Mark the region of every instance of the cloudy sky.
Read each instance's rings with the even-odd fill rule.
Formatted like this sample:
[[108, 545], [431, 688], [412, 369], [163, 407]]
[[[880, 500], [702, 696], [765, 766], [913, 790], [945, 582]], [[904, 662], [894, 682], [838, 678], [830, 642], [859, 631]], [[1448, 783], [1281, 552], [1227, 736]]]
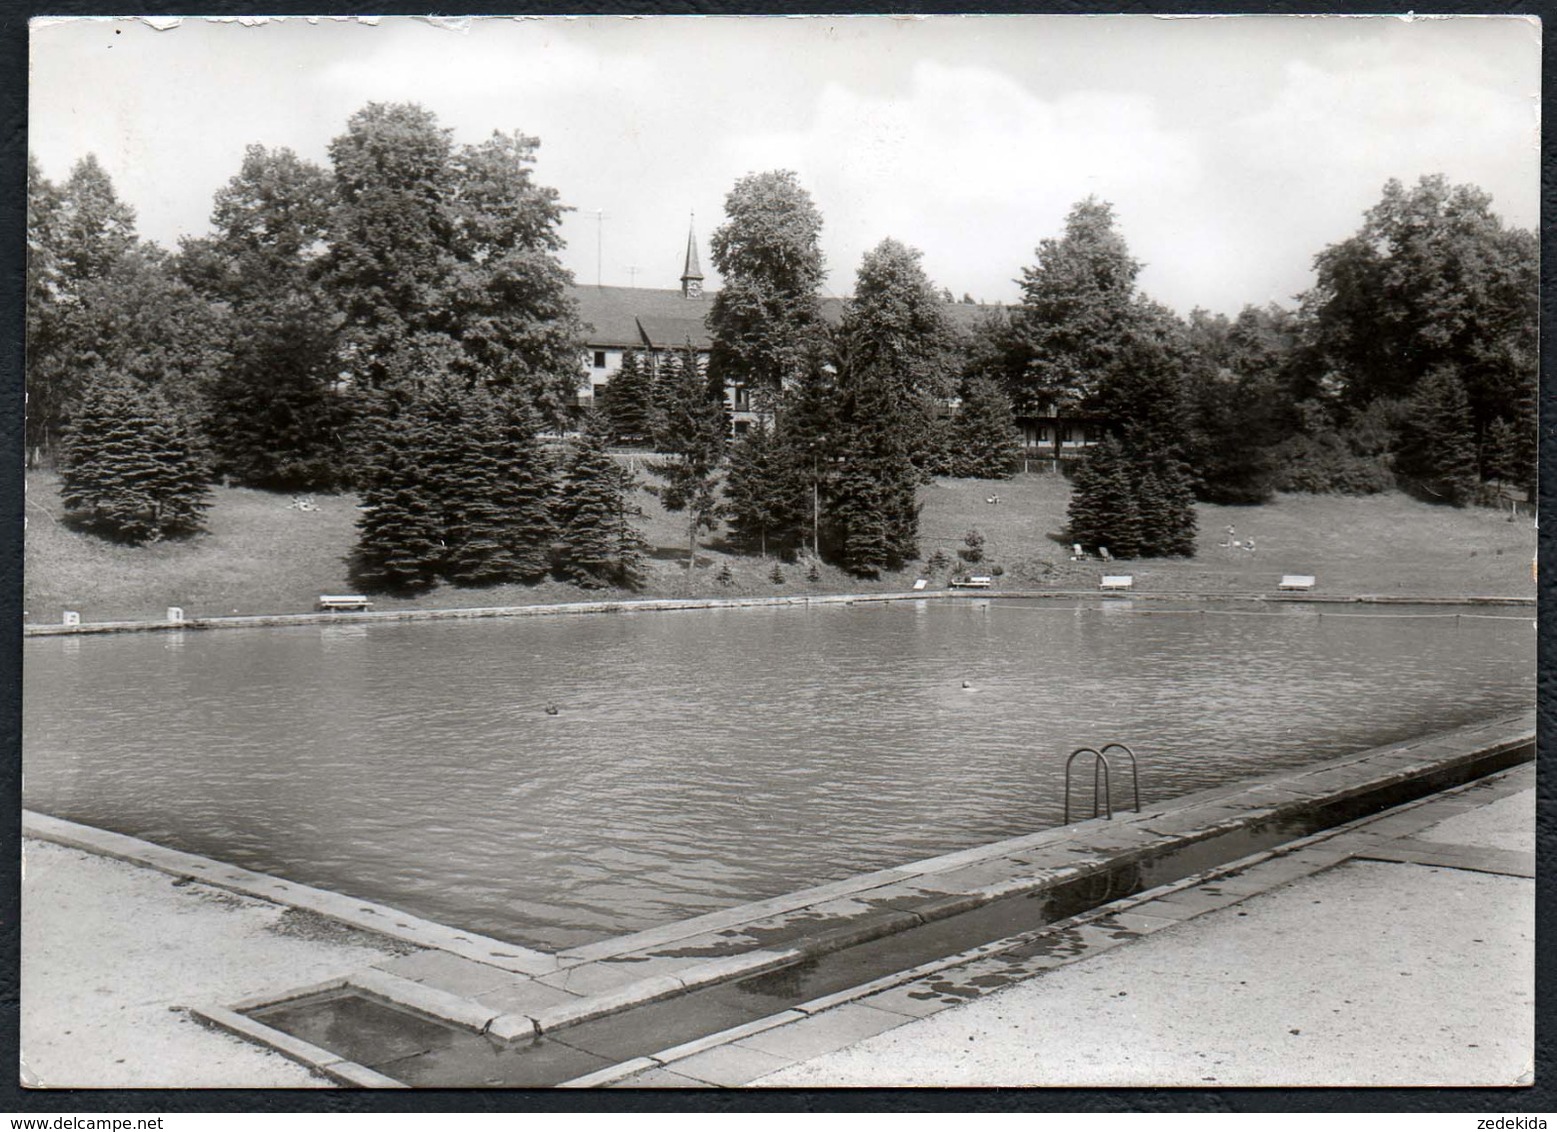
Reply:
[[919, 248], [935, 283], [985, 301], [1012, 301], [1039, 239], [1059, 233], [1070, 205], [1091, 193], [1112, 202], [1149, 294], [1186, 313], [1195, 306], [1233, 313], [1245, 303], [1285, 302], [1308, 285], [1313, 254], [1354, 232], [1387, 179], [1439, 173], [1483, 186], [1506, 221], [1533, 228], [1538, 220], [1539, 25], [1517, 18], [967, 16], [963, 17], [486, 19], [438, 24], [405, 16], [368, 23], [293, 19], [257, 25], [189, 20], [161, 29], [133, 20], [95, 19], [33, 24], [29, 144], [49, 178], [62, 180], [78, 157], [94, 151], [138, 214], [141, 234], [165, 245], [206, 230], [212, 194], [237, 171], [246, 144], [286, 147], [325, 165], [328, 142], [367, 101], [419, 101], [466, 143], [514, 128], [542, 139], [537, 176], [577, 210], [564, 223], [565, 263], [583, 283], [624, 284], [676, 287], [690, 213], [705, 251], [729, 188], [745, 172], [794, 168], [823, 214], [829, 293], [848, 294], [862, 254], [888, 235]]

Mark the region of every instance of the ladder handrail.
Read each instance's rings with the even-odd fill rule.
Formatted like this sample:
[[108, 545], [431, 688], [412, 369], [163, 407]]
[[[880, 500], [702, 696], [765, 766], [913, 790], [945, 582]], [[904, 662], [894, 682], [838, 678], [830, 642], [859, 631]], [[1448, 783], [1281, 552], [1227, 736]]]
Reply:
[[1113, 748], [1117, 748], [1125, 752], [1130, 759], [1134, 799], [1134, 812], [1139, 813], [1141, 809], [1140, 802], [1138, 764], [1134, 751], [1127, 745], [1120, 742], [1109, 742], [1100, 749], [1105, 753]]
[[1098, 816], [1099, 780], [1100, 774], [1103, 787], [1102, 797], [1106, 806], [1107, 819], [1112, 820], [1111, 796], [1108, 759], [1101, 751], [1090, 747], [1081, 747], [1074, 750], [1067, 760], [1065, 767], [1065, 824], [1070, 824], [1071, 765], [1079, 755], [1090, 752], [1095, 756], [1094, 767], [1094, 819]]
[[1124, 752], [1131, 762], [1134, 812], [1141, 812], [1139, 782], [1138, 761], [1134, 752], [1128, 745], [1120, 742], [1111, 742], [1103, 745], [1101, 749], [1088, 746], [1079, 747], [1070, 754], [1065, 763], [1064, 798], [1064, 824], [1070, 824], [1072, 767], [1076, 758], [1083, 754], [1090, 753], [1094, 756], [1094, 819], [1099, 816], [1099, 801], [1101, 797], [1103, 811], [1108, 821], [1113, 819], [1111, 795], [1111, 765], [1107, 752], [1116, 748]]

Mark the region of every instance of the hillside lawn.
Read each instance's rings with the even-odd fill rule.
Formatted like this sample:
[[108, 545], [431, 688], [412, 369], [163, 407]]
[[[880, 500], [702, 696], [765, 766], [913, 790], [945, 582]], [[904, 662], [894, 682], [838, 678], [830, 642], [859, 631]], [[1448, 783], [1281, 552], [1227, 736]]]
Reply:
[[[1000, 565], [996, 589], [1095, 590], [1102, 573], [1130, 573], [1138, 590], [1229, 594], [1274, 592], [1282, 574], [1313, 574], [1317, 593], [1409, 596], [1535, 596], [1532, 566], [1537, 537], [1532, 519], [1486, 509], [1433, 506], [1396, 493], [1362, 498], [1290, 495], [1254, 508], [1199, 505], [1199, 545], [1194, 559], [1072, 563], [1062, 535], [1069, 492], [1067, 480], [1053, 473], [1023, 475], [1008, 481], [940, 480], [921, 488], [921, 554], [925, 560], [942, 548], [954, 567], [932, 575], [922, 562], [877, 580], [863, 581], [823, 565], [819, 582], [807, 582], [805, 563], [782, 563], [783, 584], [769, 579], [775, 561], [726, 553], [720, 531], [701, 538], [696, 571], [687, 578], [684, 523], [643, 492], [644, 531], [653, 549], [645, 586], [636, 592], [590, 590], [557, 581], [476, 589], [443, 586], [409, 600], [374, 594], [375, 609], [504, 606], [639, 596], [668, 597], [903, 591], [923, 576], [937, 589], [958, 572], [991, 574]], [[216, 487], [206, 535], [142, 548], [119, 546], [71, 529], [62, 523], [56, 474], [35, 471], [27, 477], [24, 621], [57, 624], [64, 609], [77, 610], [86, 622], [162, 619], [168, 606], [181, 606], [190, 617], [311, 612], [320, 594], [355, 593], [344, 562], [355, 541], [356, 501], [351, 495], [315, 496], [317, 511], [295, 510], [291, 495]], [[970, 527], [985, 535], [985, 561], [969, 569], [955, 555]], [[1225, 547], [1227, 525], [1236, 525], [1238, 541], [1254, 538], [1256, 551]], [[722, 585], [714, 575], [728, 562], [734, 582]]]

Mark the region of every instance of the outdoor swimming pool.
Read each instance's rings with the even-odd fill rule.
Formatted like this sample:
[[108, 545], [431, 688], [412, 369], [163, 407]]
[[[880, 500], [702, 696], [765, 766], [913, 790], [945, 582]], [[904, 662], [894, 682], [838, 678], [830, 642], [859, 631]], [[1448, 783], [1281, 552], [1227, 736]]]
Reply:
[[1064, 758], [1074, 746], [1122, 739], [1141, 755], [1143, 797], [1148, 803], [1529, 706], [1535, 698], [1535, 633], [1526, 610], [1283, 605], [947, 600], [797, 607], [28, 639], [24, 652], [24, 803], [30, 808], [401, 908], [421, 916], [536, 947], [561, 948], [1060, 823]]

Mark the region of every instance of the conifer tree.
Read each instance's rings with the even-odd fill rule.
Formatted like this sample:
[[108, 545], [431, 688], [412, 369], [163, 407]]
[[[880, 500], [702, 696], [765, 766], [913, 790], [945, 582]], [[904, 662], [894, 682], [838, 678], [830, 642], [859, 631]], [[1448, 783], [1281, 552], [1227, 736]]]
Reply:
[[425, 589], [441, 579], [463, 586], [535, 581], [548, 570], [554, 529], [549, 510], [553, 485], [550, 464], [538, 441], [538, 416], [520, 393], [501, 394], [445, 372], [416, 383], [397, 381], [393, 391], [378, 398], [361, 475], [365, 513], [360, 522], [355, 575], [366, 588], [406, 591]]
[[513, 580], [517, 571], [509, 536], [510, 517], [505, 506], [507, 495], [504, 423], [493, 395], [479, 387], [470, 390], [444, 389], [431, 408], [434, 421], [445, 440], [446, 476], [441, 477], [440, 503], [446, 552], [440, 573], [456, 585], [481, 586]]
[[608, 451], [609, 426], [597, 411], [587, 415], [584, 428], [567, 461], [560, 492], [559, 514], [561, 569], [565, 577], [585, 587], [623, 586], [630, 589], [640, 583], [646, 544], [632, 521], [642, 512], [630, 499], [636, 478], [613, 460]]
[[953, 464], [957, 475], [982, 478], [1009, 478], [1014, 472], [1020, 446], [1010, 400], [997, 383], [987, 378], [974, 378], [967, 383], [960, 410], [951, 427], [950, 434]]
[[611, 378], [602, 394], [600, 407], [609, 422], [614, 441], [619, 444], [640, 446], [654, 443], [661, 425], [657, 410], [655, 380], [649, 364], [636, 350], [629, 350], [624, 355], [621, 367]]
[[548, 571], [557, 528], [551, 512], [556, 489], [556, 473], [550, 456], [540, 441], [541, 418], [524, 397], [511, 394], [498, 400], [498, 422], [502, 438], [499, 476], [501, 508], [506, 520], [505, 544], [512, 567], [511, 580], [527, 582], [539, 579]]
[[1178, 460], [1163, 460], [1157, 470], [1162, 490], [1167, 519], [1166, 535], [1159, 553], [1163, 556], [1194, 557], [1198, 522], [1195, 509], [1195, 495], [1192, 476]]
[[1479, 484], [1473, 418], [1464, 387], [1451, 366], [1439, 366], [1426, 375], [1409, 401], [1408, 412], [1402, 424], [1395, 466], [1397, 474], [1430, 498], [1461, 506], [1472, 499]]
[[1072, 483], [1072, 497], [1068, 509], [1071, 541], [1095, 549], [1106, 546], [1115, 557], [1135, 557], [1140, 550], [1142, 533], [1140, 512], [1131, 478], [1130, 460], [1116, 438], [1109, 436], [1094, 447], [1077, 468]]
[[876, 364], [848, 367], [840, 375], [840, 450], [844, 456], [832, 488], [828, 512], [830, 525], [837, 531], [839, 563], [855, 574], [873, 577], [916, 556], [918, 512], [916, 493], [919, 476], [910, 446], [912, 430], [904, 425], [916, 414], [895, 381]]
[[1173, 515], [1163, 486], [1154, 468], [1137, 466], [1133, 487], [1139, 522], [1139, 535], [1138, 554], [1142, 557], [1164, 556], [1174, 540], [1172, 526]]
[[673, 458], [649, 464], [651, 472], [665, 482], [651, 489], [672, 513], [686, 512], [688, 524], [689, 575], [695, 564], [697, 535], [701, 530], [711, 530], [718, 523], [718, 466], [725, 448], [727, 423], [722, 387], [717, 392], [704, 373], [691, 347], [666, 362], [671, 371], [667, 379], [668, 398], [659, 447]]
[[1482, 473], [1485, 478], [1528, 490], [1535, 478], [1536, 452], [1535, 437], [1500, 417], [1495, 420], [1489, 429], [1482, 447]]
[[193, 533], [202, 528], [202, 514], [209, 505], [208, 472], [192, 426], [176, 412], [158, 390], [100, 369], [89, 378], [63, 442], [62, 497], [66, 510], [86, 526], [135, 545]]
[[417, 592], [433, 587], [442, 571], [446, 546], [440, 485], [429, 471], [438, 467], [447, 433], [428, 412], [423, 398], [411, 399], [403, 387], [381, 398], [372, 415], [373, 425], [360, 460], [359, 478], [362, 515], [358, 520], [359, 540], [353, 556], [353, 575], [357, 583], [372, 591]]
[[825, 534], [822, 508], [831, 495], [840, 459], [845, 454], [846, 432], [841, 413], [842, 397], [834, 367], [812, 360], [798, 383], [788, 391], [776, 434], [778, 447], [777, 474], [771, 482], [771, 496], [776, 512], [789, 517], [793, 524], [786, 541], [795, 546], [810, 541], [819, 556]]
[[779, 548], [796, 539], [804, 511], [801, 498], [804, 486], [795, 482], [793, 466], [785, 459], [786, 453], [765, 423], [760, 421], [732, 444], [723, 487], [725, 506], [723, 514], [731, 542], [742, 550], [766, 556], [771, 548]]
[[829, 516], [840, 530], [838, 560], [844, 569], [862, 577], [875, 577], [888, 567], [893, 557], [894, 542], [891, 519], [892, 498], [879, 460], [850, 457], [843, 462], [835, 484], [836, 500]]

